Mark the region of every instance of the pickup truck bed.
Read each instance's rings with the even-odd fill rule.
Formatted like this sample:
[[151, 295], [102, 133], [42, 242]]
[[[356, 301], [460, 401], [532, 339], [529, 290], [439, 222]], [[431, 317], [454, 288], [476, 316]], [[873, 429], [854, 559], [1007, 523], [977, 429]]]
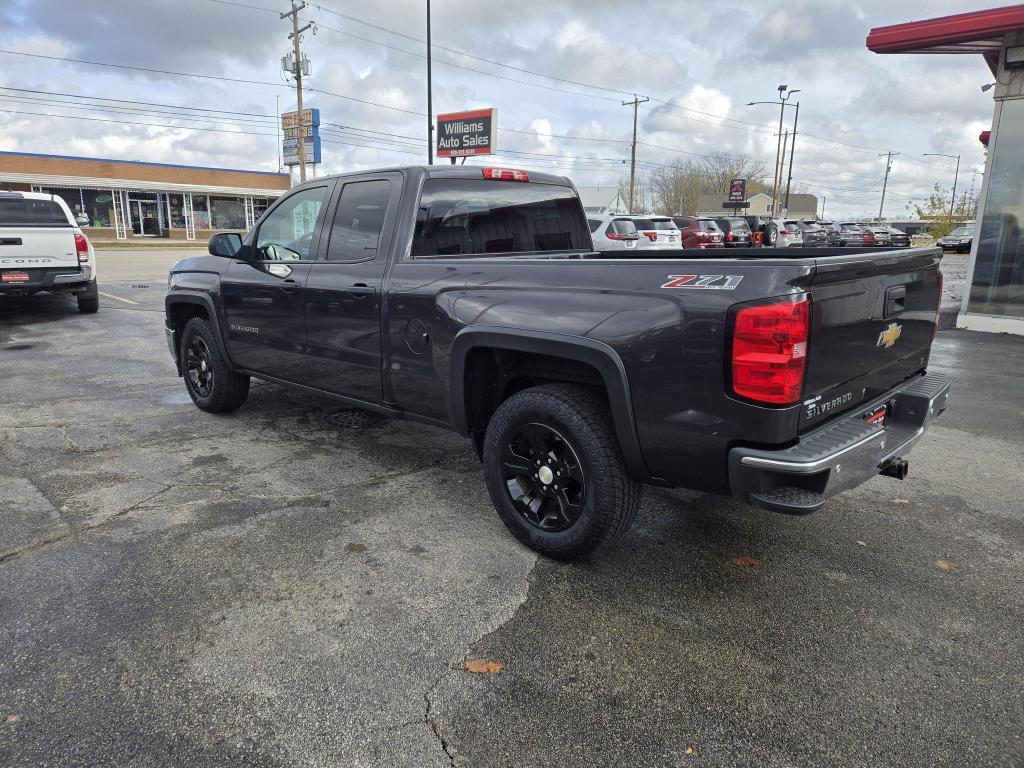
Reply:
[[[512, 531], [530, 546], [556, 556], [581, 556], [604, 546], [628, 526], [644, 482], [722, 493], [774, 510], [801, 514], [819, 508], [827, 498], [880, 472], [904, 475], [903, 454], [945, 406], [947, 383], [926, 374], [942, 285], [937, 249], [753, 249], [595, 253], [576, 192], [564, 178], [515, 171], [433, 167], [390, 170], [310, 181], [276, 203], [244, 239], [213, 238], [210, 255], [174, 265], [167, 300], [168, 345], [198, 406], [227, 411], [242, 404], [250, 375], [320, 392], [346, 402], [451, 428], [471, 437], [482, 459], [493, 502]], [[296, 206], [321, 201], [310, 230], [298, 232]], [[544, 467], [550, 462], [573, 479], [571, 496]], [[207, 370], [216, 369], [225, 389], [209, 395]]]

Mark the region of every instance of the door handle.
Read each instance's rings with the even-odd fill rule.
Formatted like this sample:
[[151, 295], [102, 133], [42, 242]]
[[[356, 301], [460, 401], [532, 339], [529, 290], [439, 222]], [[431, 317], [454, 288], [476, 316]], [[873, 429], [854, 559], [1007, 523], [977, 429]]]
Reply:
[[355, 283], [347, 291], [349, 296], [355, 299], [365, 299], [366, 297], [375, 295], [377, 289], [370, 287], [364, 283]]

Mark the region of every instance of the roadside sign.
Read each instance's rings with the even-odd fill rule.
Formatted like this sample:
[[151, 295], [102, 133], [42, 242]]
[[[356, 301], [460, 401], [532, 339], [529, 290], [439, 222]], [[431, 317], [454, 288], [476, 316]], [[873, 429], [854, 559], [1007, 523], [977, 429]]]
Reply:
[[321, 139], [319, 134], [320, 116], [319, 109], [315, 108], [303, 109], [301, 114], [297, 111], [288, 112], [281, 115], [283, 161], [286, 166], [294, 166], [300, 164], [299, 154], [300, 134], [305, 152], [305, 163], [310, 164], [316, 164], [321, 162]]
[[496, 150], [496, 132], [497, 128], [496, 111], [492, 108], [437, 115], [437, 143], [436, 156], [441, 157], [453, 157], [493, 154]]
[[728, 195], [728, 201], [733, 203], [744, 202], [746, 199], [746, 178], [735, 178], [731, 180]]

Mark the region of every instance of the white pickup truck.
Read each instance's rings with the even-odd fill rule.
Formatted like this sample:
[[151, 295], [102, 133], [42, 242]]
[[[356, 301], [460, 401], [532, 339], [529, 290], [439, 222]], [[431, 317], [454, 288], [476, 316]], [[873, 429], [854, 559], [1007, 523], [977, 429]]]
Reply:
[[0, 297], [26, 295], [43, 291], [76, 294], [79, 312], [94, 313], [98, 311], [95, 252], [87, 237], [77, 225], [67, 204], [58, 196], [42, 193], [0, 191]]

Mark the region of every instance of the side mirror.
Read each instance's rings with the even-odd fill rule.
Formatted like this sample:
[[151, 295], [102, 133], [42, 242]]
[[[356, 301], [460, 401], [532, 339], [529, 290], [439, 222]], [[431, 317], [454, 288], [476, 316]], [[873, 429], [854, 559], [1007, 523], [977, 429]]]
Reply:
[[235, 256], [242, 248], [242, 239], [240, 235], [236, 233], [220, 233], [212, 235], [208, 244], [208, 252], [212, 255], [230, 258]]

